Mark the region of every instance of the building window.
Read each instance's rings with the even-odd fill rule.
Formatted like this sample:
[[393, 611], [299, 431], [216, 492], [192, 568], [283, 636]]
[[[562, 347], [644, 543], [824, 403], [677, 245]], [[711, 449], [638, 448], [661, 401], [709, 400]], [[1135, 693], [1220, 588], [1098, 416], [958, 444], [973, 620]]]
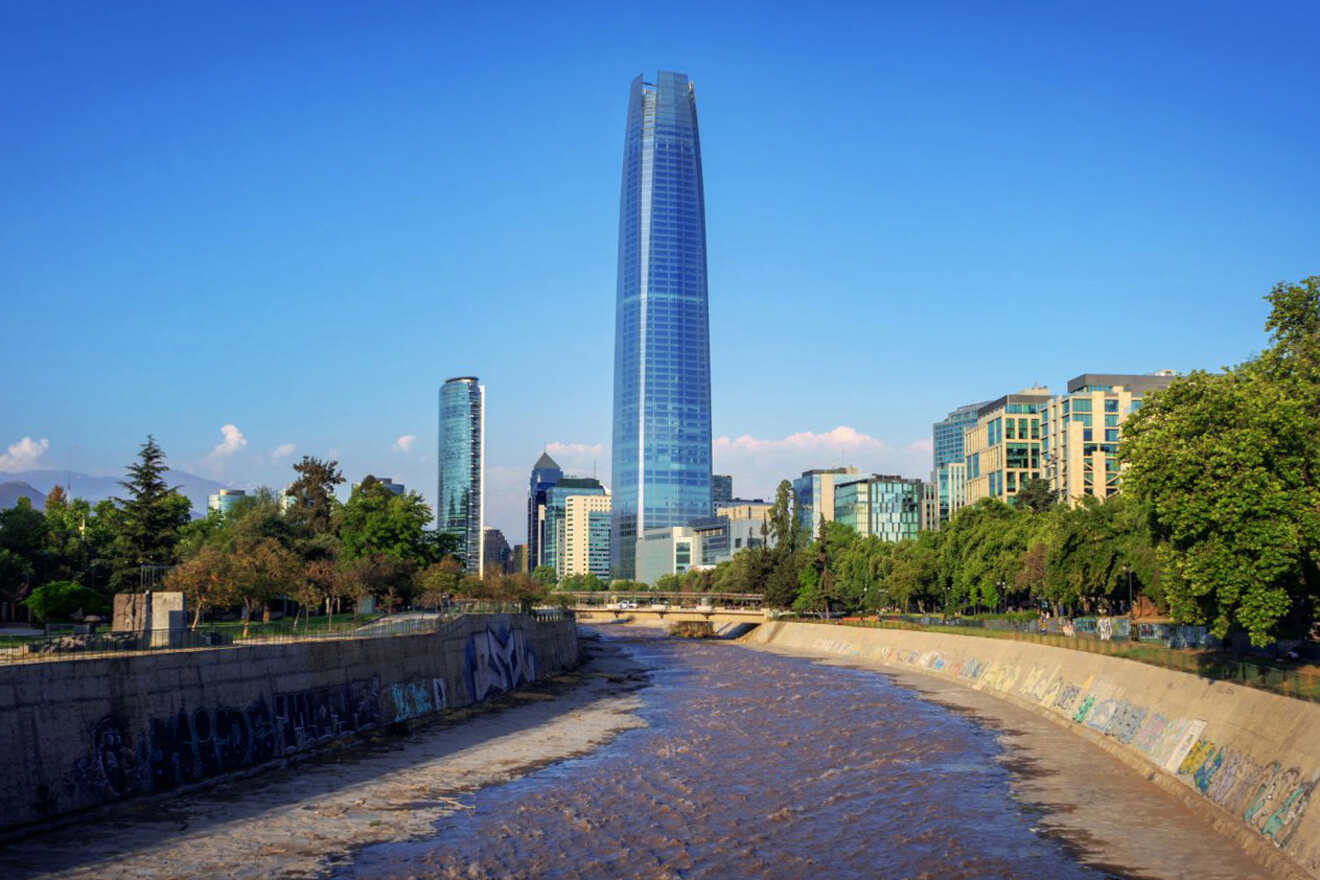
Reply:
[[1115, 398], [1109, 398], [1104, 401], [1104, 411], [1107, 413], [1116, 413], [1119, 411], [1118, 406], [1119, 401]]

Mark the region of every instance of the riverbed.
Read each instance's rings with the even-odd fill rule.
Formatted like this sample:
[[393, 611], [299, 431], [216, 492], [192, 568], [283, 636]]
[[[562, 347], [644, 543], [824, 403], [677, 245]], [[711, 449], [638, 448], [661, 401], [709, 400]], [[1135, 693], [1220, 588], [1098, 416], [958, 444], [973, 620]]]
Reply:
[[757, 651], [733, 643], [677, 640], [629, 627], [601, 627], [585, 642], [589, 663], [577, 672], [470, 712], [206, 789], [123, 804], [78, 818], [75, 825], [0, 844], [0, 875], [8, 877], [326, 877], [799, 878], [803, 877], [1024, 878], [1264, 878], [1264, 872], [1179, 803], [1097, 748], [1025, 710], [946, 682]]

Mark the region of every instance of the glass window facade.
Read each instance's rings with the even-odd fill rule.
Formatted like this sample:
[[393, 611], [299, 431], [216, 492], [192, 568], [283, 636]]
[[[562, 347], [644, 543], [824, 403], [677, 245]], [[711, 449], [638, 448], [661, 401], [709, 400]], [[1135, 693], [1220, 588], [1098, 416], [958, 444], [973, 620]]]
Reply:
[[438, 481], [436, 516], [437, 530], [459, 536], [459, 551], [467, 571], [480, 574], [483, 562], [484, 388], [474, 376], [449, 379], [439, 391]]
[[613, 491], [613, 575], [633, 578], [637, 537], [647, 528], [680, 525], [711, 513], [711, 426], [707, 271], [702, 167], [693, 83], [684, 74], [660, 71], [653, 85], [638, 77], [631, 85], [625, 136], [620, 204], [614, 381], [612, 485]]

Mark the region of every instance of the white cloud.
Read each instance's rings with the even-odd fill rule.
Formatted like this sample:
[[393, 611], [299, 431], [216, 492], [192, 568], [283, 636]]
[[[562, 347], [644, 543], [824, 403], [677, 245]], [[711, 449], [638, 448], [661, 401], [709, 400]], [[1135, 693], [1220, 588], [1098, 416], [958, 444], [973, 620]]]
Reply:
[[210, 471], [213, 475], [218, 476], [223, 472], [226, 461], [246, 447], [248, 442], [240, 430], [233, 424], [225, 424], [220, 429], [222, 436], [222, 441], [213, 447], [202, 462], [203, 466]]
[[296, 447], [294, 443], [286, 443], [278, 446], [271, 452], [270, 457], [271, 461], [274, 462], [290, 456], [294, 453]]
[[25, 435], [21, 440], [8, 446], [7, 454], [0, 455], [0, 470], [17, 471], [26, 470], [35, 466], [40, 458], [49, 448], [49, 442], [46, 437], [36, 441]]
[[736, 438], [720, 437], [713, 442], [716, 450], [738, 449], [755, 452], [778, 450], [798, 450], [802, 451], [833, 450], [843, 451], [861, 449], [889, 449], [887, 444], [875, 437], [862, 433], [851, 427], [842, 425], [824, 433], [816, 433], [809, 431], [798, 432], [781, 439], [761, 439], [745, 434]]
[[908, 476], [924, 476], [930, 469], [930, 440], [917, 440], [900, 447], [846, 425], [841, 425], [825, 432], [801, 431], [779, 438], [759, 438], [749, 434], [717, 437], [713, 442], [714, 472], [733, 475], [735, 496], [771, 498], [780, 479], [793, 479], [808, 469], [852, 465], [861, 473], [896, 473]]
[[609, 457], [604, 445], [600, 443], [570, 443], [554, 441], [546, 445], [545, 450], [565, 471], [587, 474], [594, 472], [599, 476], [602, 468], [607, 473], [610, 465]]
[[416, 435], [410, 434], [406, 434], [396, 438], [394, 445], [397, 450], [404, 452], [409, 452], [413, 447], [416, 441]]

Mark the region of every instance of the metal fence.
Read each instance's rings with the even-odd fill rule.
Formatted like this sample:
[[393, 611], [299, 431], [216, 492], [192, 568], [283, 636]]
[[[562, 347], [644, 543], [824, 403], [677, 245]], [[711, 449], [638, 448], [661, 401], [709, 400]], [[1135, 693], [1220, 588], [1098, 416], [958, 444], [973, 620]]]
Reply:
[[1125, 639], [1105, 639], [1082, 634], [1064, 635], [964, 625], [925, 624], [904, 620], [850, 620], [839, 622], [846, 625], [946, 633], [977, 637], [1007, 639], [1118, 657], [1185, 672], [1207, 678], [1265, 690], [1300, 699], [1320, 702], [1320, 668], [1260, 658], [1241, 658], [1221, 650], [1186, 647], [1168, 647], [1164, 644]]
[[[197, 650], [309, 641], [378, 638], [433, 633], [465, 614], [525, 613], [519, 604], [480, 601], [456, 603], [440, 611], [420, 611], [386, 615], [338, 615], [290, 618], [267, 622], [243, 621], [206, 622], [195, 628], [138, 632], [94, 631], [85, 626], [55, 625], [38, 634], [6, 635], [0, 629], [0, 663], [46, 662], [132, 653]], [[528, 615], [540, 623], [574, 618], [571, 610], [544, 607], [532, 609]]]

